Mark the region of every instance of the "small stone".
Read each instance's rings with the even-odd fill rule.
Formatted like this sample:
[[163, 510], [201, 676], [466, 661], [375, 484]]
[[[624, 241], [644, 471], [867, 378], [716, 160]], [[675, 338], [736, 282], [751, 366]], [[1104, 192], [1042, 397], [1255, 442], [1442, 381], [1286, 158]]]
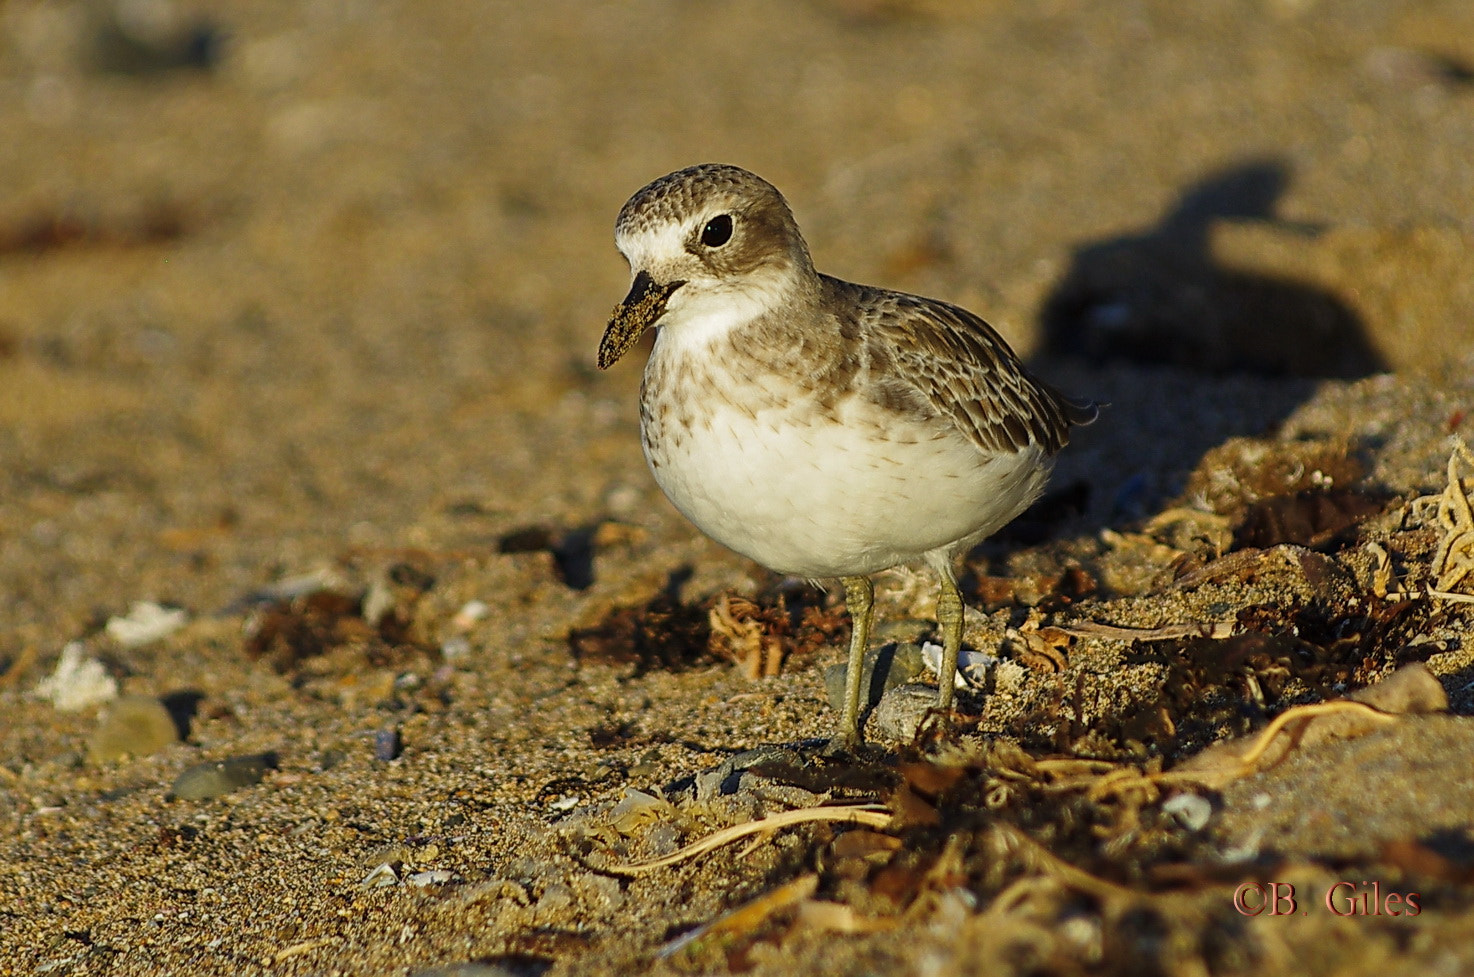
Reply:
[[875, 709], [871, 719], [872, 730], [877, 739], [893, 742], [911, 742], [930, 711], [936, 708], [938, 691], [932, 686], [916, 684], [898, 685], [886, 692]]
[[200, 763], [186, 769], [176, 779], [171, 790], [174, 797], [181, 800], [199, 800], [213, 798], [260, 782], [269, 770], [277, 768], [277, 758], [275, 753], [263, 753]]
[[[954, 675], [955, 688], [962, 689], [971, 686], [982, 689], [986, 683], [988, 669], [998, 666], [1001, 660], [996, 657], [968, 649], [959, 649], [957, 669]], [[928, 641], [919, 649], [928, 674], [938, 676], [940, 675], [943, 652], [942, 646]]]
[[743, 788], [743, 772], [752, 767], [767, 764], [785, 764], [799, 766], [803, 764], [803, 758], [793, 750], [774, 745], [764, 745], [735, 754], [714, 768], [698, 773], [694, 779], [695, 797], [698, 803], [710, 803], [715, 797], [735, 795]]
[[489, 616], [491, 608], [486, 602], [479, 600], [469, 600], [459, 609], [452, 619], [451, 624], [457, 631], [464, 632], [471, 630], [475, 625]]
[[1176, 819], [1181, 825], [1191, 831], [1197, 831], [1206, 826], [1212, 814], [1212, 804], [1208, 799], [1196, 794], [1184, 793], [1172, 797], [1162, 805], [1162, 811]]
[[129, 695], [121, 697], [107, 707], [89, 741], [88, 752], [94, 762], [101, 763], [129, 756], [146, 756], [178, 741], [178, 729], [166, 707], [156, 697], [141, 695]]
[[[861, 684], [861, 710], [877, 705], [887, 690], [916, 681], [927, 674], [921, 647], [913, 643], [907, 642], [871, 650], [865, 656]], [[825, 686], [832, 707], [837, 712], [843, 712], [848, 664], [840, 663], [825, 670]]]
[[376, 846], [366, 852], [360, 857], [359, 862], [364, 867], [371, 868], [385, 864], [399, 866], [406, 862], [413, 862], [415, 858], [413, 848], [401, 842], [394, 842], [388, 844]]
[[376, 761], [387, 762], [397, 759], [402, 751], [402, 743], [400, 731], [396, 728], [376, 731], [374, 738], [374, 754]]

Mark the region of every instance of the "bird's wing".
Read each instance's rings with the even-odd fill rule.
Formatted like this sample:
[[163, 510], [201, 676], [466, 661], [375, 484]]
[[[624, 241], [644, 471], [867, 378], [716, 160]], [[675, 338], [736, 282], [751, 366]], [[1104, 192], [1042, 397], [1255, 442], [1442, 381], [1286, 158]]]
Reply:
[[1071, 425], [1091, 423], [1098, 413], [1096, 404], [1075, 402], [1029, 374], [1001, 336], [981, 318], [957, 306], [917, 296], [851, 285], [858, 293], [861, 332], [868, 337], [872, 361], [889, 360], [893, 372], [918, 393], [934, 410], [951, 421], [985, 453], [1014, 453], [1034, 443], [1052, 455], [1068, 442]]

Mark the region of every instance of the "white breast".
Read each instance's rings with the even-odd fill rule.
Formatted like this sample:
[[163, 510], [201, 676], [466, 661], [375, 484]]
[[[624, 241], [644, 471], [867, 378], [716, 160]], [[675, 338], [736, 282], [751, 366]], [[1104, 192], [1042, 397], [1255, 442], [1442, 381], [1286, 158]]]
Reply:
[[823, 411], [812, 393], [781, 377], [745, 377], [669, 341], [663, 329], [646, 370], [642, 432], [646, 456], [658, 483], [678, 509], [713, 539], [777, 571], [813, 578], [867, 574], [940, 551], [949, 553], [993, 532], [1021, 512], [1042, 491], [1050, 463], [1036, 447], [1010, 455], [986, 456], [954, 429], [937, 419], [925, 423], [883, 410], [860, 396], [849, 396]]

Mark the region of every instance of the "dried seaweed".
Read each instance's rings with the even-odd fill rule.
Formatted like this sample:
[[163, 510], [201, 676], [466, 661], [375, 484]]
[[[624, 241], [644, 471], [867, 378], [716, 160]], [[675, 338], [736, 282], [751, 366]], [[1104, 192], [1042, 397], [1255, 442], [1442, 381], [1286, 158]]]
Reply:
[[577, 660], [635, 665], [635, 676], [656, 669], [678, 672], [724, 660], [740, 664], [751, 679], [777, 675], [791, 658], [808, 656], [819, 649], [844, 643], [850, 625], [841, 608], [830, 608], [823, 593], [810, 587], [790, 592], [773, 588], [749, 598], [723, 592], [691, 605], [678, 600], [670, 587], [643, 604], [613, 609], [594, 625], [569, 631], [569, 648]]
[[247, 625], [243, 649], [248, 658], [267, 660], [278, 673], [294, 672], [305, 661], [344, 647], [354, 651], [371, 666], [386, 666], [428, 649], [416, 634], [416, 608], [422, 596], [433, 586], [434, 577], [409, 563], [397, 563], [387, 568], [376, 585], [362, 596], [331, 589], [319, 589], [271, 601], [254, 612]]

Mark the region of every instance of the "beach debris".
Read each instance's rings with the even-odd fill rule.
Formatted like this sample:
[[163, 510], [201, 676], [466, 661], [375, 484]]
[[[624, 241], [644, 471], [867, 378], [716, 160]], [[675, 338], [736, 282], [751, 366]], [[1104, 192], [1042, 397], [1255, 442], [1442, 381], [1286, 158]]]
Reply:
[[710, 627], [706, 613], [698, 606], [682, 603], [669, 593], [660, 593], [640, 605], [611, 608], [592, 626], [571, 628], [568, 637], [569, 648], [575, 660], [612, 664], [633, 664], [635, 677], [654, 670], [678, 672], [710, 664], [713, 660], [709, 650]]
[[402, 862], [382, 862], [372, 869], [359, 884], [359, 888], [364, 889], [387, 887], [397, 885], [400, 881], [399, 873], [402, 869]]
[[1449, 701], [1441, 683], [1422, 662], [1405, 665], [1382, 681], [1353, 693], [1348, 698], [1296, 706], [1282, 713], [1245, 743], [1243, 737], [1214, 744], [1164, 776], [1180, 782], [1192, 782], [1215, 789], [1258, 770], [1274, 766], [1293, 751], [1307, 748], [1331, 739], [1344, 739], [1360, 736], [1396, 721], [1397, 716], [1447, 711]]
[[404, 880], [407, 884], [418, 887], [426, 887], [434, 885], [444, 885], [455, 881], [457, 877], [453, 872], [446, 870], [425, 870], [405, 876]]
[[79, 711], [115, 699], [119, 691], [118, 682], [107, 670], [101, 661], [89, 655], [85, 644], [80, 641], [73, 641], [64, 646], [57, 664], [51, 675], [41, 680], [34, 688], [34, 693], [41, 698], [50, 700], [55, 708], [64, 712]]
[[619, 834], [628, 837], [662, 821], [676, 821], [679, 817], [676, 807], [663, 797], [626, 786], [624, 794], [607, 815], [609, 827]]
[[1456, 439], [1448, 461], [1446, 486], [1442, 494], [1437, 497], [1437, 522], [1443, 533], [1431, 562], [1436, 596], [1458, 595], [1469, 599], [1469, 593], [1459, 591], [1474, 573], [1474, 504], [1470, 480], [1460, 475], [1460, 468], [1468, 468], [1474, 475], [1474, 456], [1462, 439]]
[[404, 563], [389, 568], [384, 578], [363, 597], [336, 590], [322, 589], [275, 601], [257, 609], [247, 621], [244, 651], [252, 659], [266, 659], [278, 673], [289, 673], [301, 667], [304, 661], [345, 647], [361, 655], [369, 664], [381, 667], [402, 660], [408, 653], [421, 648], [416, 632], [415, 609], [428, 584], [425, 575]]
[[652, 670], [680, 671], [724, 660], [741, 664], [748, 676], [755, 679], [779, 674], [785, 662], [833, 645], [847, 636], [848, 622], [842, 608], [829, 606], [824, 592], [812, 587], [785, 587], [781, 582], [750, 598], [723, 592], [695, 602], [685, 602], [677, 596], [681, 580], [673, 578], [661, 592], [638, 605], [612, 608], [593, 626], [571, 628], [568, 639], [570, 650], [580, 660], [636, 664], [636, 676]]
[[[988, 670], [1001, 662], [1000, 658], [970, 649], [961, 649], [959, 653], [956, 673], [954, 677], [955, 686], [959, 689], [985, 687]], [[940, 673], [943, 647], [933, 642], [924, 642], [919, 649], [920, 655], [930, 673], [935, 676]]]
[[105, 625], [106, 632], [124, 648], [138, 647], [154, 642], [183, 627], [190, 617], [185, 609], [168, 607], [152, 601], [134, 601], [127, 614], [110, 618]]
[[1170, 798], [1162, 804], [1162, 811], [1176, 819], [1181, 825], [1191, 831], [1197, 831], [1206, 826], [1212, 814], [1213, 808], [1212, 803], [1206, 798], [1196, 793], [1181, 793]]
[[717, 599], [708, 612], [708, 623], [711, 629], [710, 646], [712, 651], [741, 665], [747, 678], [752, 680], [777, 676], [782, 670], [784, 654], [783, 632], [787, 630], [787, 615], [768, 613], [752, 600], [724, 592]]

